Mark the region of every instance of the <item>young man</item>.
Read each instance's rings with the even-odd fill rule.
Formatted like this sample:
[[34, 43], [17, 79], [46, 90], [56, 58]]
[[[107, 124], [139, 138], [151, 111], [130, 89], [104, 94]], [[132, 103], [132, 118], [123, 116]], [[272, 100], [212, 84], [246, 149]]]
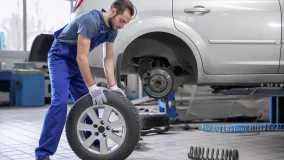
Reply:
[[98, 87], [91, 75], [88, 60], [88, 53], [100, 44], [106, 42], [106, 54], [104, 60], [104, 64], [105, 72], [109, 87], [109, 89], [124, 94], [122, 90], [116, 86], [114, 73], [113, 48], [113, 43], [117, 35], [117, 30], [123, 28], [125, 24], [130, 21], [134, 13], [133, 6], [129, 0], [116, 0], [111, 6], [109, 12], [94, 10], [83, 14], [72, 21], [70, 23], [54, 33], [54, 41], [48, 55], [48, 63], [52, 90], [51, 105], [46, 113], [39, 141], [39, 145], [35, 150], [35, 156], [37, 160], [48, 160], [51, 155], [55, 155], [66, 120], [69, 91], [74, 101], [76, 101], [89, 92], [92, 97], [94, 105], [100, 105], [107, 101], [103, 92], [107, 88]]

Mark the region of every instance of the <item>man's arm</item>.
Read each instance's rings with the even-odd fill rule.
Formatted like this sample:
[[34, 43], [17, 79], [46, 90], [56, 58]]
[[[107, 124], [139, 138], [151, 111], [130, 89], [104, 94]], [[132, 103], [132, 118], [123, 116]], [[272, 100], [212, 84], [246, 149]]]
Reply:
[[104, 65], [105, 74], [109, 85], [110, 87], [114, 85], [115, 84], [116, 84], [114, 73], [114, 68], [113, 51], [113, 43], [109, 42], [106, 42], [105, 45], [106, 52], [105, 53], [103, 61]]
[[95, 84], [95, 82], [91, 74], [89, 65], [88, 61], [88, 57], [90, 46], [90, 40], [81, 34], [78, 34], [78, 45], [77, 43], [78, 48], [77, 55], [76, 59], [79, 66], [80, 71], [84, 80], [88, 87], [89, 87]]

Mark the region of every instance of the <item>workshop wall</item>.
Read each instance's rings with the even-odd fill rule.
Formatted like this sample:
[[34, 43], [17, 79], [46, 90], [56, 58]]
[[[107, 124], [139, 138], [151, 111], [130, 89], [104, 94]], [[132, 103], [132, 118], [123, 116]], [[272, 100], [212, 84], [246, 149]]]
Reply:
[[[27, 57], [36, 36], [42, 33], [51, 34], [56, 30], [67, 24], [71, 19], [71, 14], [74, 6], [77, 0], [9, 0], [9, 3], [2, 3], [0, 6], [0, 21], [2, 22], [0, 26], [0, 62], [6, 62], [8, 69], [12, 67], [14, 62], [24, 61]], [[60, 15], [60, 18], [53, 18], [58, 16], [56, 15]], [[52, 12], [49, 11], [52, 6]]]

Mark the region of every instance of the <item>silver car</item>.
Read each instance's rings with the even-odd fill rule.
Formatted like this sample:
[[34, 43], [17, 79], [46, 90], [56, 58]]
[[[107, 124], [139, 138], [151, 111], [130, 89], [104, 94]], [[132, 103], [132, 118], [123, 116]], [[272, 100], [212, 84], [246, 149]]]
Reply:
[[[115, 57], [117, 78], [132, 74], [138, 74], [141, 79], [143, 87], [148, 94], [153, 97], [160, 98], [166, 96], [180, 85], [189, 84], [203, 86], [211, 86], [216, 93], [234, 88], [240, 89], [237, 94], [268, 94], [262, 87], [282, 87], [282, 82], [284, 82], [284, 74], [282, 41], [282, 16], [281, 7], [284, 7], [284, 0], [271, 0], [267, 1], [255, 0], [247, 0], [245, 1], [233, 0], [131, 0], [136, 9], [135, 18], [120, 31], [115, 42]], [[108, 10], [113, 0], [78, 0], [74, 7], [76, 9], [72, 15], [74, 18], [93, 9], [103, 9]], [[93, 50], [89, 57], [92, 72], [95, 76], [104, 78], [104, 73], [102, 60], [103, 56], [103, 45], [102, 45]], [[242, 92], [241, 88], [250, 88], [254, 88]], [[270, 95], [274, 93], [269, 92]]]

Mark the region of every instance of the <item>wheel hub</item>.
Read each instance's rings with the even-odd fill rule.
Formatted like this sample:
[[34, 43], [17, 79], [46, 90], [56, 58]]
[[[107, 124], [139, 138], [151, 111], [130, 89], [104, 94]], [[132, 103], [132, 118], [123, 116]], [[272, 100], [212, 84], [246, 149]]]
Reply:
[[100, 126], [98, 129], [98, 130], [100, 133], [104, 133], [105, 129], [103, 126]]
[[164, 91], [167, 87], [167, 81], [166, 77], [165, 77], [162, 75], [155, 75], [150, 78], [150, 82], [149, 86], [151, 89], [152, 90], [156, 92], [160, 92]]
[[152, 97], [157, 98], [163, 98], [170, 94], [173, 88], [174, 84], [174, 75], [171, 70], [170, 70], [166, 68], [154, 68], [144, 73], [142, 81], [145, 91]]

